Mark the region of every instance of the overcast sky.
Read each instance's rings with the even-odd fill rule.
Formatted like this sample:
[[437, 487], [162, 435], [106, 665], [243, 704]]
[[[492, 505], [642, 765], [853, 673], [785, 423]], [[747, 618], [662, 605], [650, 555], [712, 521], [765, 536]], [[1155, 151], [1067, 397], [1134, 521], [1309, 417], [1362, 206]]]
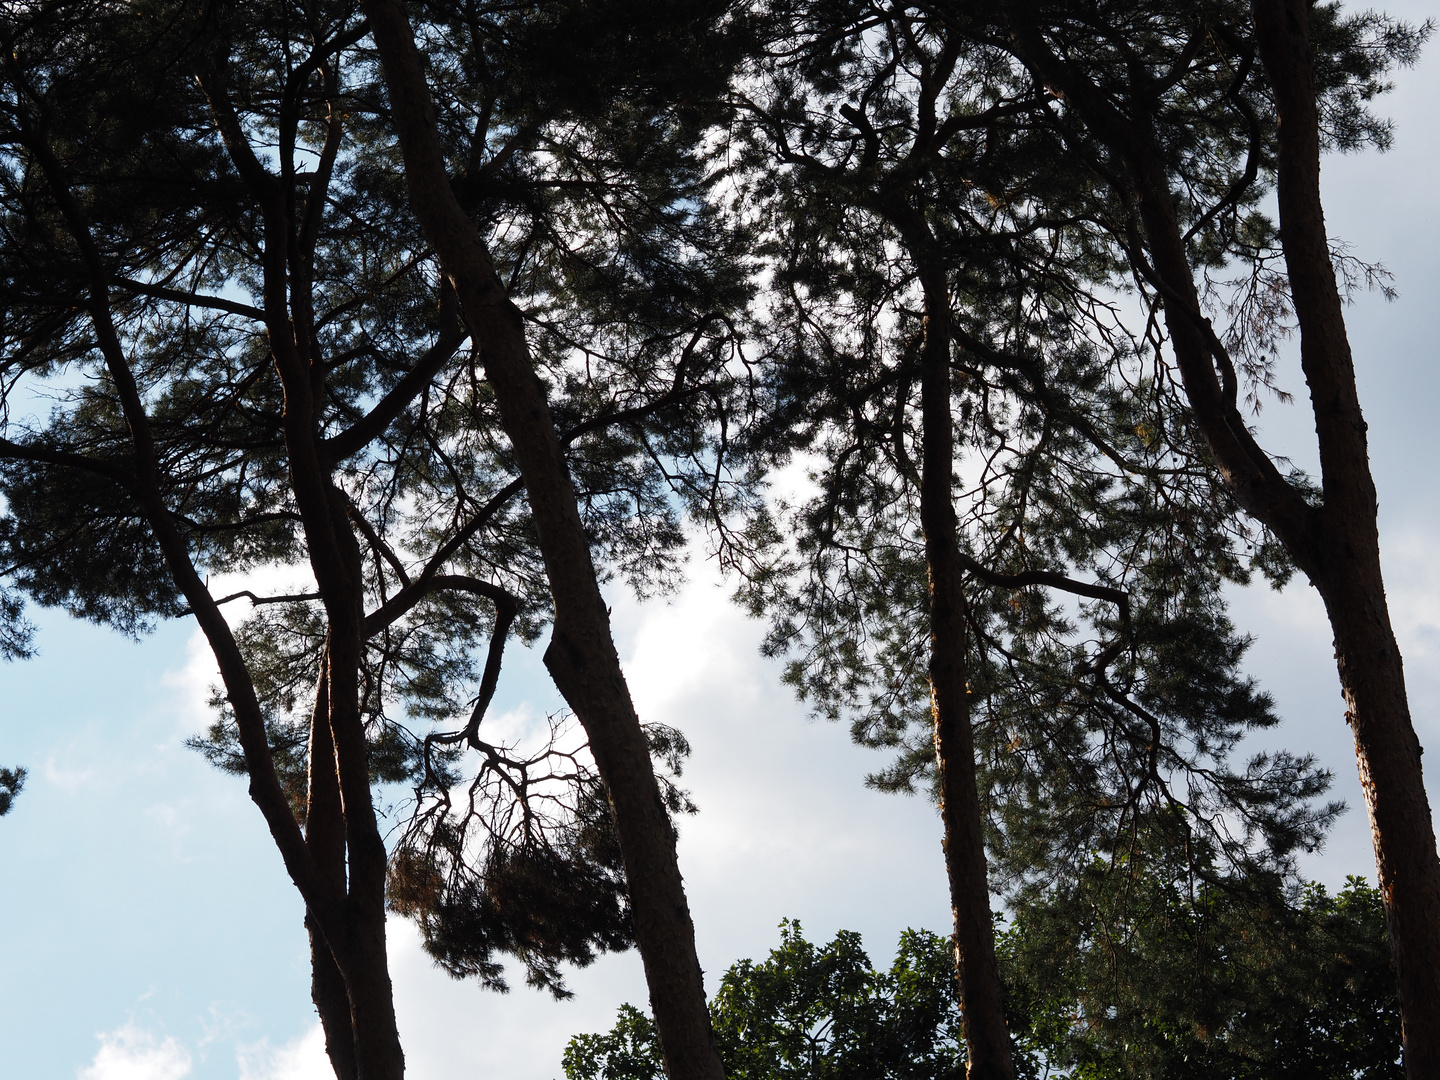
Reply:
[[[0, 765], [26, 765], [30, 782], [0, 827], [0, 1063], [5, 1075], [38, 1080], [329, 1080], [308, 991], [308, 958], [300, 903], [241, 780], [213, 772], [183, 741], [209, 723], [204, 701], [214, 674], [208, 651], [188, 620], [137, 642], [42, 611], [39, 658], [0, 669]], [[861, 784], [882, 757], [850, 746], [843, 729], [809, 720], [757, 649], [762, 628], [736, 612], [709, 564], [696, 560], [690, 585], [675, 597], [641, 606], [612, 589], [618, 642], [642, 718], [682, 728], [694, 746], [684, 780], [702, 810], [683, 824], [680, 851], [709, 988], [731, 962], [773, 948], [781, 918], [799, 918], [814, 941], [843, 928], [861, 931], [873, 961], [887, 964], [902, 928], [948, 929], [937, 815], [925, 801], [876, 794]], [[1394, 272], [1398, 301], [1360, 295], [1348, 314], [1380, 495], [1386, 576], [1421, 743], [1440, 745], [1440, 547], [1437, 343], [1440, 339], [1439, 67], [1433, 48], [1383, 105], [1398, 125], [1394, 151], [1325, 162], [1329, 232]], [[453, 981], [430, 965], [408, 924], [391, 920], [391, 963], [409, 1076], [415, 1080], [476, 1076], [555, 1080], [568, 1036], [609, 1027], [620, 1002], [646, 1002], [637, 955], [608, 956], [570, 979], [575, 998], [559, 1004], [520, 985], [504, 997]], [[1279, 595], [1260, 586], [1235, 595], [1235, 621], [1257, 639], [1247, 666], [1276, 697], [1286, 723], [1269, 742], [1315, 753], [1336, 773], [1335, 793], [1352, 807], [1305, 872], [1335, 887], [1350, 873], [1373, 877], [1373, 859], [1324, 616], [1313, 590], [1298, 582]], [[502, 678], [494, 722], [523, 727], [558, 707], [537, 657], [516, 650]], [[1260, 419], [1264, 446], [1314, 468], [1313, 430], [1297, 371], [1288, 371], [1301, 405], [1267, 407]], [[1440, 800], [1440, 755], [1431, 753], [1430, 786]], [[1420, 5], [1390, 6], [1398, 14], [1424, 18]]]

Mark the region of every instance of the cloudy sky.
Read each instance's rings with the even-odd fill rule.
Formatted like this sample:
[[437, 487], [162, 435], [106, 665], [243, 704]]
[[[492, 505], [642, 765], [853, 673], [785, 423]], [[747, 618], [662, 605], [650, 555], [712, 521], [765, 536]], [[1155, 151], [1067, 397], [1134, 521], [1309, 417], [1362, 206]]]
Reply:
[[[0, 669], [0, 765], [24, 764], [31, 772], [26, 791], [0, 826], [0, 1056], [6, 1075], [36, 1080], [318, 1080], [329, 1076], [308, 996], [308, 963], [300, 903], [241, 781], [212, 772], [183, 742], [208, 722], [204, 701], [214, 670], [190, 623], [176, 623], [138, 643], [41, 611], [40, 657]], [[736, 612], [709, 564], [696, 558], [691, 584], [671, 599], [638, 606], [617, 590], [613, 596], [619, 647], [642, 717], [684, 729], [695, 748], [684, 778], [702, 811], [683, 825], [681, 856], [709, 983], [735, 959], [761, 956], [776, 943], [778, 921], [797, 917], [817, 941], [844, 927], [862, 932], [873, 960], [887, 963], [902, 928], [945, 930], [948, 918], [935, 813], [925, 802], [868, 792], [861, 778], [882, 759], [849, 745], [841, 729], [809, 720], [757, 649], [761, 628]], [[1394, 272], [1398, 301], [1359, 295], [1349, 315], [1379, 488], [1389, 596], [1406, 661], [1413, 712], [1424, 745], [1440, 745], [1440, 425], [1435, 424], [1440, 334], [1440, 121], [1440, 64], [1432, 49], [1418, 69], [1401, 73], [1386, 109], [1398, 126], [1392, 153], [1327, 161], [1325, 175], [1330, 232]], [[610, 1026], [617, 1004], [646, 1000], [636, 955], [608, 956], [570, 979], [575, 998], [560, 1004], [520, 986], [504, 997], [449, 979], [429, 964], [407, 924], [392, 921], [390, 943], [401, 1030], [412, 1080], [481, 1075], [517, 1080], [556, 1080], [568, 1036]], [[1259, 587], [1235, 595], [1235, 620], [1256, 638], [1248, 667], [1276, 697], [1286, 722], [1271, 742], [1318, 754], [1336, 773], [1336, 793], [1353, 807], [1305, 871], [1334, 887], [1349, 874], [1373, 875], [1373, 861], [1324, 616], [1312, 589], [1295, 583], [1281, 595]], [[495, 721], [522, 729], [558, 705], [536, 657], [516, 653], [502, 680]], [[1267, 407], [1260, 420], [1265, 446], [1313, 469], [1313, 429], [1304, 405]], [[1390, 9], [1416, 19], [1427, 13], [1416, 5]], [[1429, 773], [1440, 799], [1439, 764]]]

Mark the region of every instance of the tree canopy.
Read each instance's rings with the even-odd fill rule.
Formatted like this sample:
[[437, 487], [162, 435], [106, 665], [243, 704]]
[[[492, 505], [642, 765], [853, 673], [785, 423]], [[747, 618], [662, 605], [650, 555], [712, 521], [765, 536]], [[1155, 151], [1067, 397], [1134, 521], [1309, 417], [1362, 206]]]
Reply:
[[[1020, 1076], [1099, 1080], [1151, 1077], [1239, 1080], [1267, 1077], [1361, 1080], [1400, 1077], [1400, 1027], [1379, 892], [1355, 877], [1335, 896], [1313, 882], [1289, 898], [1208, 890], [1199, 908], [1177, 903], [1173, 884], [1148, 879], [1147, 912], [1127, 925], [1104, 927], [1063, 907], [1027, 908], [1001, 936], [1000, 953]], [[857, 934], [843, 931], [823, 947], [806, 940], [798, 923], [781, 924], [781, 942], [764, 961], [737, 961], [722, 977], [710, 1005], [727, 1075], [745, 1080], [784, 1080], [788, 1078], [934, 1080], [965, 1075], [965, 1056], [946, 940], [928, 931], [905, 931], [888, 970], [874, 970]], [[626, 1004], [611, 1031], [572, 1037], [563, 1060], [566, 1080], [659, 1080], [663, 1076], [649, 1017]]]
[[[8, 7], [0, 25], [0, 656], [26, 656], [29, 601], [140, 636], [162, 619], [194, 616], [220, 665], [213, 726], [192, 744], [219, 768], [245, 777], [307, 912], [315, 1001], [340, 1080], [404, 1075], [383, 936], [387, 910], [415, 918], [438, 964], [500, 990], [507, 956], [532, 984], [564, 996], [564, 965], [639, 946], [658, 1034], [638, 1011], [566, 1064], [586, 1076], [662, 1064], [674, 1075], [946, 1075], [1008, 1079], [1044, 1060], [1090, 1075], [1185, 1075], [1192, 1060], [1235, 1071], [1283, 1059], [1323, 1070], [1393, 1069], [1389, 1004], [1369, 1027], [1354, 1018], [1384, 995], [1376, 897], [1385, 897], [1412, 1076], [1440, 1057], [1440, 868], [1380, 572], [1374, 497], [1339, 290], [1372, 269], [1331, 255], [1318, 198], [1319, 153], [1387, 142], [1370, 103], [1430, 30], [1301, 0], [964, 5], [790, 0], [530, 0], [526, 3], [281, 0], [229, 8], [166, 0], [68, 0]], [[938, 799], [955, 919], [950, 959], [935, 938], [912, 934], [889, 974], [876, 973], [850, 936], [817, 950], [791, 925], [768, 965], [738, 965], [708, 1013], [674, 839], [685, 734], [638, 717], [615, 648], [602, 583], [660, 592], [680, 581], [687, 527], [701, 523], [799, 694], [891, 759], [870, 782]], [[1376, 839], [1380, 890], [1304, 891], [1295, 867], [1339, 811], [1313, 758], [1284, 751], [1245, 756], [1244, 739], [1279, 723], [1271, 698], [1244, 671], [1248, 639], [1227, 615], [1226, 589], [1300, 570], [1321, 590], [1331, 620]], [[1318, 422], [1318, 483], [1265, 454], [1241, 409], [1274, 392], [1273, 353], [1293, 321]], [[531, 744], [504, 745], [485, 723], [509, 644], [549, 638], [543, 661], [569, 709]], [[1304, 996], [1305, 980], [1337, 978], [1364, 969], [1350, 1006]], [[376, 789], [406, 788], [408, 824], [382, 835]], [[1015, 929], [996, 936], [994, 896], [1015, 911]], [[24, 778], [0, 771], [0, 814]], [[807, 476], [793, 491], [771, 486], [784, 469]], [[1219, 1012], [1186, 1009], [1198, 986]]]

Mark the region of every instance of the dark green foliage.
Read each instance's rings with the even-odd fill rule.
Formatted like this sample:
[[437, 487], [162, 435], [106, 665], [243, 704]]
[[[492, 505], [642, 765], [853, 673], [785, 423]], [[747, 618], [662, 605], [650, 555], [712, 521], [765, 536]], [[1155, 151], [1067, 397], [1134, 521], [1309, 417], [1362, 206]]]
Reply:
[[1313, 882], [1286, 902], [1277, 892], [1254, 881], [1209, 883], [1129, 878], [1125, 884], [1141, 894], [1123, 899], [1124, 920], [1111, 922], [1123, 905], [1114, 888], [1052, 901], [1047, 907], [1021, 911], [1001, 941], [1002, 962], [1011, 986], [1010, 1019], [1019, 1044], [1073, 1080], [1221, 1078], [1240, 1080], [1399, 1080], [1402, 1076], [1399, 1013], [1379, 892], [1356, 877], [1335, 897]]
[[[942, 280], [956, 330], [951, 346], [960, 544], [974, 567], [968, 590], [969, 688], [994, 882], [1016, 897], [1089, 878], [1094, 857], [1163, 865], [1171, 849], [1241, 867], [1285, 871], [1296, 851], [1314, 848], [1337, 807], [1315, 803], [1329, 783], [1310, 758], [1282, 754], [1233, 761], [1243, 737], [1278, 723], [1269, 699], [1242, 671], [1247, 641], [1227, 619], [1222, 590], [1259, 572], [1282, 582], [1290, 567], [1269, 536], [1246, 521], [1214, 468], [1150, 324], [1131, 329], [1125, 306], [1101, 287], [1126, 265], [1084, 207], [1097, 172], [1058, 151], [1063, 137], [1044, 117], [1059, 105], [964, 18], [906, 6], [791, 4], [770, 7], [772, 51], [756, 59], [728, 152], [739, 156], [737, 213], [756, 233], [774, 285], [754, 332], [766, 345], [757, 369], [759, 419], [737, 449], [771, 466], [804, 467], [809, 480], [745, 522], [728, 554], [742, 577], [741, 599], [772, 622], [766, 651], [790, 658], [786, 679], [826, 717], [848, 720], [857, 741], [897, 752], [872, 782], [894, 791], [927, 787], [933, 774], [926, 574], [918, 508], [921, 447], [918, 370], [927, 277]], [[1042, 572], [1113, 590], [1105, 601], [1043, 583], [1007, 584], [1006, 577]]]
[[9, 511], [0, 522], [0, 550], [9, 562], [16, 587], [39, 604], [66, 609], [75, 616], [103, 623], [134, 637], [150, 629], [157, 617], [174, 617], [182, 606], [139, 508], [112, 481], [75, 470], [61, 470], [19, 462], [0, 473], [0, 495]]
[[[453, 777], [433, 787], [440, 793], [422, 803], [398, 841], [390, 870], [388, 897], [394, 910], [417, 919], [427, 951], [454, 977], [475, 976], [492, 989], [508, 989], [497, 953], [512, 955], [524, 965], [528, 984], [549, 990], [556, 998], [568, 997], [559, 964], [587, 965], [598, 951], [628, 948], [633, 933], [623, 863], [604, 788], [577, 739], [575, 725], [551, 718], [550, 740], [540, 751], [524, 758], [508, 747], [485, 747], [483, 764], [467, 784]], [[674, 784], [690, 746], [679, 732], [656, 723], [645, 728], [666, 808], [672, 817], [696, 811], [685, 792]]]
[[0, 768], [0, 816], [7, 814], [12, 808], [14, 799], [23, 788], [25, 779], [27, 774], [25, 768]]
[[[559, 967], [562, 962], [587, 965], [598, 951], [628, 948], [632, 934], [621, 855], [602, 786], [587, 774], [570, 782], [580, 790], [568, 812], [547, 823], [527, 822], [511, 832], [491, 823], [481, 853], [467, 849], [466, 818], [411, 832], [412, 839], [400, 847], [392, 861], [388, 892], [393, 909], [418, 920], [427, 950], [453, 977], [475, 976], [492, 989], [507, 989], [496, 953], [509, 954], [525, 964], [529, 984], [547, 988], [558, 998], [567, 996]], [[529, 815], [541, 798], [525, 798]]]
[[[509, 638], [533, 643], [549, 619], [549, 598], [527, 506], [482, 368], [407, 202], [382, 80], [357, 6], [344, 0], [286, 0], [237, 6], [68, 0], [58, 5], [12, 5], [0, 19], [8, 59], [0, 78], [0, 549], [0, 653], [20, 655], [28, 648], [21, 597], [136, 634], [187, 611], [137, 496], [133, 440], [98, 333], [100, 310], [112, 321], [154, 434], [159, 495], [194, 567], [227, 604], [282, 787], [302, 823], [308, 798], [310, 733], [334, 614], [315, 590], [316, 566], [284, 423], [301, 406], [281, 392], [275, 343], [289, 334], [311, 372], [312, 412], [333, 512], [361, 549], [356, 598], [370, 620], [357, 682], [372, 781], [409, 787], [413, 823], [397, 831], [397, 906], [418, 920], [449, 970], [498, 982], [495, 951], [520, 955], [534, 980], [560, 992], [559, 966], [629, 942], [629, 916], [606, 805], [583, 743], [540, 729], [520, 748], [488, 734], [481, 672]], [[714, 488], [715, 459], [706, 437], [732, 390], [736, 311], [749, 295], [738, 243], [711, 208], [695, 144], [713, 112], [745, 30], [719, 3], [538, 2], [417, 8], [456, 189], [479, 225], [522, 318], [555, 414], [601, 574], [621, 574], [643, 590], [672, 586], [681, 565], [683, 499]], [[216, 723], [191, 745], [231, 773], [247, 771], [229, 701], [215, 693]], [[684, 740], [655, 731], [656, 757], [678, 763]], [[108, 285], [100, 287], [81, 238], [93, 240]], [[250, 148], [268, 177], [257, 187], [245, 161]], [[673, 813], [689, 806], [680, 790], [666, 786]]]
[[[1013, 130], [1049, 140], [1054, 169], [1075, 171], [1066, 209], [1093, 227], [1096, 248], [1111, 247], [1115, 270], [1109, 285], [1139, 293], [1146, 318], [1158, 311], [1161, 291], [1141, 250], [1136, 192], [1152, 183], [1169, 185], [1192, 265], [1207, 275], [1201, 297], [1236, 370], [1225, 373], [1228, 394], [1239, 391], [1257, 410], [1264, 392], [1288, 396], [1272, 382], [1275, 346], [1292, 325], [1287, 281], [1272, 268], [1280, 259], [1277, 228], [1260, 207], [1274, 179], [1274, 109], [1263, 66], [1257, 61], [1249, 2], [1214, 0], [1197, 5], [1124, 0], [1080, 13], [1071, 4], [1042, 2], [984, 11], [948, 4], [945, 14], [958, 20], [960, 33], [1037, 106], [1014, 118]], [[1391, 124], [1371, 110], [1396, 67], [1414, 63], [1433, 26], [1408, 24], [1373, 11], [1345, 12], [1339, 2], [1315, 5], [1311, 18], [1324, 148], [1345, 151], [1390, 145]], [[1060, 75], [1042, 63], [1036, 50], [1042, 46], [1113, 111], [1103, 123], [1047, 84]], [[1152, 174], [1142, 177], [1115, 142], [1119, 129], [1097, 130], [1095, 124], [1134, 123], [1153, 134]], [[1154, 325], [1140, 333], [1162, 364], [1163, 336]], [[1012, 32], [1016, 18], [1037, 35], [1021, 46]]]
[[[1314, 882], [1287, 896], [1253, 880], [1189, 886], [1184, 879], [1126, 878], [1124, 884], [1144, 893], [1121, 901], [1116, 876], [1106, 874], [1099, 889], [1019, 911], [998, 944], [1020, 1074], [1032, 1080], [1399, 1080], [1400, 1025], [1379, 894], [1356, 877], [1335, 897]], [[873, 971], [856, 934], [843, 932], [822, 949], [804, 940], [797, 923], [785, 922], [780, 945], [765, 962], [740, 961], [728, 970], [710, 1008], [728, 1075], [743, 1080], [958, 1080], [965, 1072], [950, 948], [944, 939], [924, 931], [905, 931], [889, 972]], [[567, 1080], [659, 1080], [663, 1075], [651, 1020], [627, 1004], [610, 1032], [574, 1036], [562, 1061]]]
[[722, 981], [715, 1002], [717, 1036], [724, 1050], [729, 1075], [740, 1078], [796, 1077], [913, 1080], [962, 1077], [959, 1017], [951, 991], [952, 957], [944, 940], [921, 930], [903, 933], [894, 963], [886, 973], [873, 970], [856, 934], [842, 931], [830, 944], [820, 949], [803, 939], [799, 923], [782, 924], [782, 943], [762, 965], [745, 960], [732, 967]]
[[0, 586], [0, 659], [26, 659], [33, 655], [33, 627], [25, 617], [24, 595], [8, 587]]
[[575, 1035], [568, 1043], [563, 1057], [563, 1066], [567, 1080], [660, 1080], [665, 1074], [653, 1023], [650, 1018], [627, 1003], [620, 1007], [616, 1026], [607, 1033]]
[[[728, 1076], [740, 1080], [959, 1080], [964, 1075], [958, 1013], [952, 990], [952, 962], [945, 940], [921, 930], [903, 933], [896, 958], [888, 972], [873, 970], [856, 933], [844, 931], [823, 948], [804, 940], [799, 924], [787, 921], [781, 925], [782, 944], [762, 963], [743, 960], [727, 970], [711, 1006], [713, 1024]], [[628, 1005], [622, 1007], [616, 1028], [605, 1034], [575, 1036], [565, 1050], [564, 1065], [567, 1080], [658, 1080], [663, 1074], [651, 1020]]]

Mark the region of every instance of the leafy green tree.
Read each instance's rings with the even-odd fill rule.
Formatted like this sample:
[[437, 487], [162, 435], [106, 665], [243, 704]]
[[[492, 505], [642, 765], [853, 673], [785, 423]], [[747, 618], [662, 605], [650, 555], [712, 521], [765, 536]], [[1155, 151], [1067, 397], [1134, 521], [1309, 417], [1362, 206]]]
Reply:
[[1144, 896], [1125, 900], [1123, 922], [1113, 918], [1121, 909], [1114, 892], [1094, 891], [1080, 904], [1053, 901], [1047, 907], [1020, 911], [1001, 943], [1017, 1039], [1033, 1059], [1077, 1080], [1211, 1077], [1346, 1080], [1398, 1080], [1402, 1077], [1400, 1021], [1380, 893], [1353, 876], [1334, 897], [1314, 882], [1290, 898], [1251, 883], [1206, 884], [1134, 882]]
[[[741, 1080], [958, 1080], [964, 1074], [959, 1015], [952, 986], [952, 963], [945, 940], [923, 931], [908, 931], [901, 937], [896, 958], [888, 972], [874, 971], [856, 933], [843, 931], [821, 948], [804, 939], [799, 923], [787, 921], [781, 925], [781, 943], [764, 962], [741, 961], [726, 971], [710, 1007], [727, 1076]], [[575, 1036], [567, 1047], [563, 1062], [567, 1080], [659, 1080], [663, 1075], [649, 1018], [627, 1005], [622, 1007], [616, 1027], [605, 1034]]]
[[[1137, 881], [1146, 896], [1119, 902], [1114, 875], [1103, 875], [1103, 890], [1087, 891], [1085, 911], [1063, 903], [1020, 910], [998, 943], [1020, 1076], [1061, 1080], [1259, 1080], [1263, 1078], [1334, 1080], [1394, 1080], [1403, 1075], [1399, 1019], [1379, 892], [1355, 877], [1334, 897], [1314, 882], [1289, 896], [1250, 881], [1219, 888], [1204, 886], [1191, 898], [1184, 878], [1160, 884], [1153, 876]], [[797, 923], [785, 922], [779, 945], [764, 962], [742, 961], [730, 967], [710, 1005], [727, 1075], [748, 1080], [947, 1080], [965, 1075], [965, 1053], [946, 940], [925, 931], [905, 931], [890, 970], [874, 971], [855, 934], [843, 931], [822, 948], [805, 940]], [[567, 1080], [659, 1080], [663, 1075], [650, 1018], [626, 1004], [610, 1032], [576, 1035], [562, 1059]]]

